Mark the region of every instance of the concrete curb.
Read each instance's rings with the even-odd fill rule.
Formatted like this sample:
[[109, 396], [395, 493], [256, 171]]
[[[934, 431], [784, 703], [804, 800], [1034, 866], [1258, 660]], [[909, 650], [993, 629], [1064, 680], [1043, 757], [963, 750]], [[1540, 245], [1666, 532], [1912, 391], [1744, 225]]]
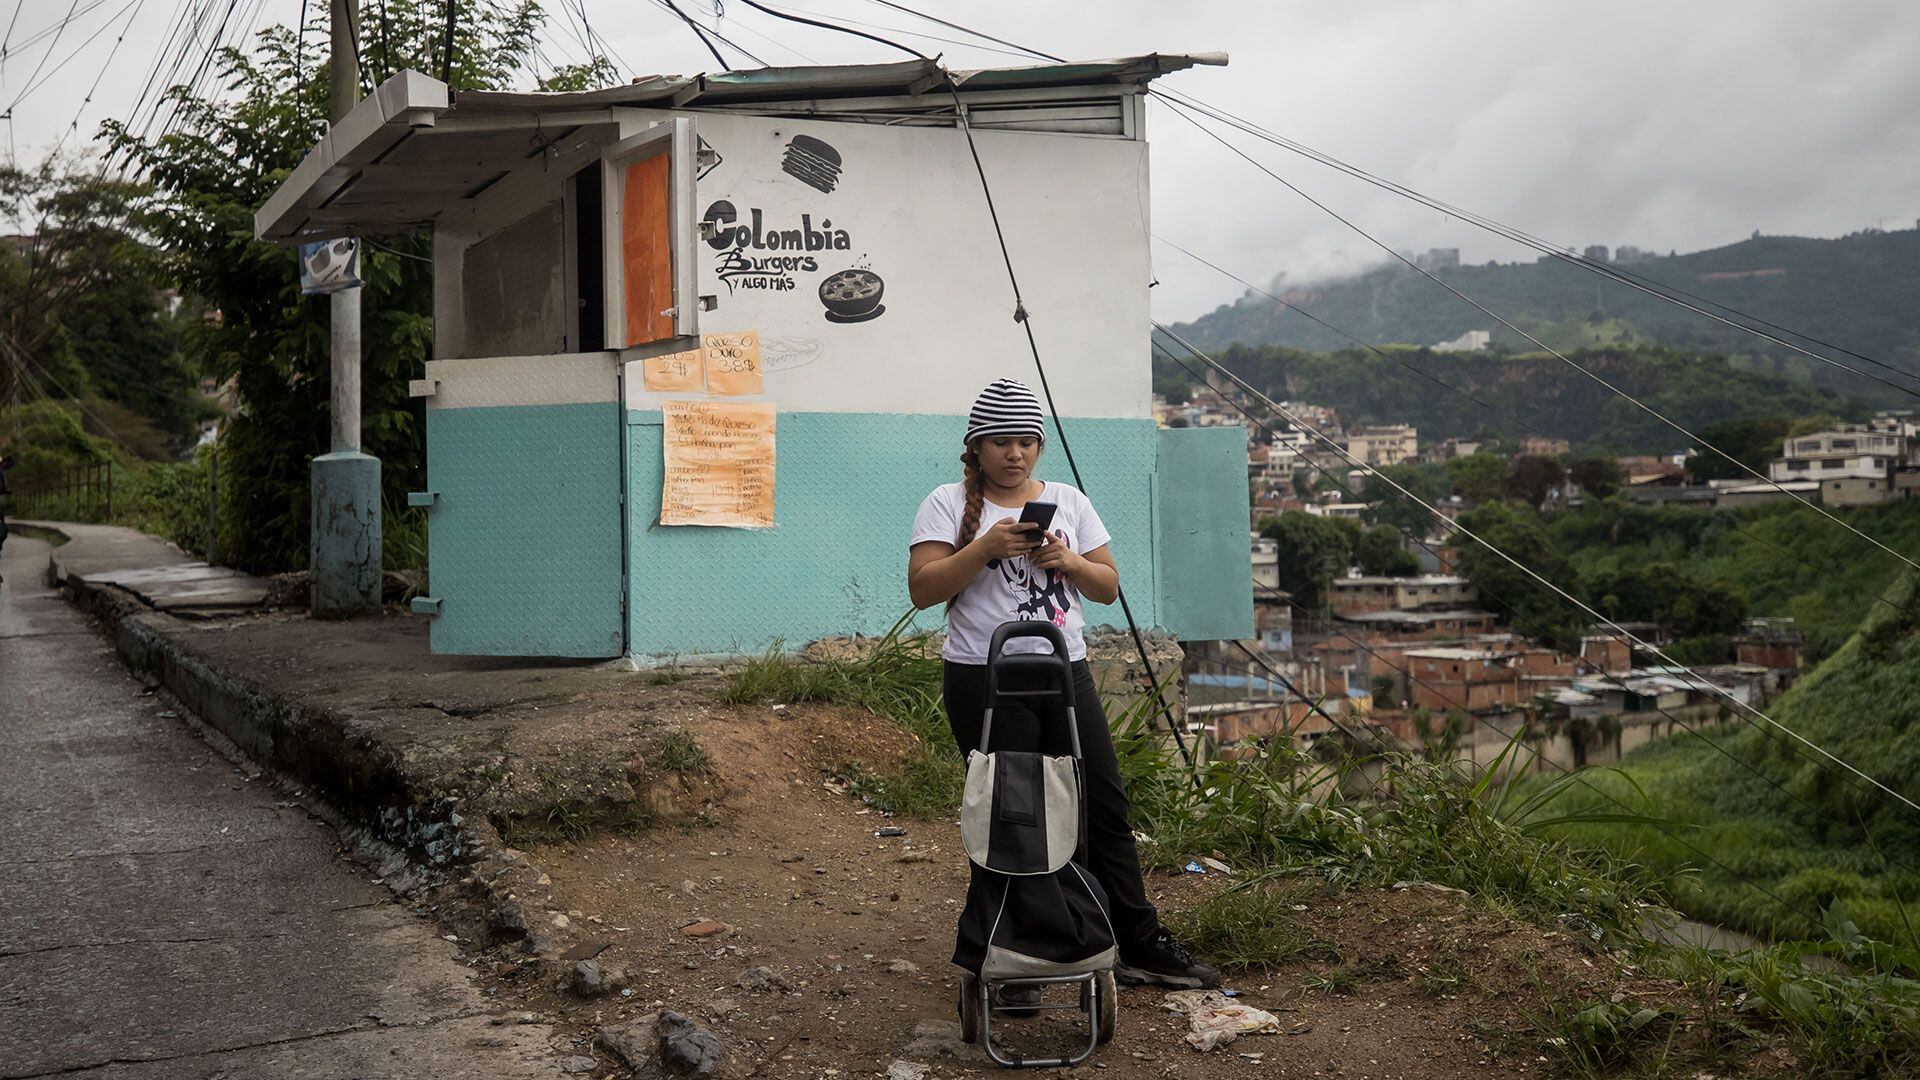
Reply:
[[494, 940], [522, 939], [529, 952], [547, 956], [560, 947], [544, 927], [530, 926], [521, 906], [537, 909], [538, 899], [549, 893], [542, 871], [521, 853], [507, 846], [485, 816], [462, 814], [459, 800], [419, 788], [398, 756], [368, 733], [371, 720], [343, 710], [316, 707], [223, 670], [168, 633], [180, 620], [151, 610], [118, 586], [93, 584], [50, 563], [47, 580], [110, 634], [120, 659], [137, 678], [172, 695], [192, 715], [249, 759], [323, 799], [335, 821], [405, 860], [404, 872], [389, 878], [402, 893], [453, 887]]

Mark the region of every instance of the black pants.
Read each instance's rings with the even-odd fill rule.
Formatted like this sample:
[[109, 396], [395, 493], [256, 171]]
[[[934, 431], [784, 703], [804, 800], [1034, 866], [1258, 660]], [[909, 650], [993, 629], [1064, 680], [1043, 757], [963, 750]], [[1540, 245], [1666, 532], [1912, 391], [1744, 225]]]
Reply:
[[[1098, 692], [1085, 661], [1073, 662], [1076, 715], [1081, 745], [1088, 820], [1088, 868], [1109, 896], [1113, 926], [1122, 959], [1135, 956], [1159, 930], [1158, 914], [1146, 896], [1127, 800], [1111, 735]], [[1072, 749], [1061, 716], [1049, 715], [1043, 724], [1028, 703], [1036, 699], [1011, 699], [996, 708], [992, 730], [993, 750], [1066, 754]], [[944, 700], [950, 725], [962, 756], [977, 748], [986, 704], [986, 666], [947, 662], [944, 667]]]

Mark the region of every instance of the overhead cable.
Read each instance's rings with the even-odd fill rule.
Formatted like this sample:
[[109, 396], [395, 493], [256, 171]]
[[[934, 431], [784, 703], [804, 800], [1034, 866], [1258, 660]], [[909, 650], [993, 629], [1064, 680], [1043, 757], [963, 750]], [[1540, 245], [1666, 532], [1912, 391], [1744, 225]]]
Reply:
[[[1013, 319], [1021, 325], [1061, 447], [1078, 489], [1088, 489], [1079, 470], [1058, 406], [1054, 399], [998, 213], [991, 185], [979, 154], [965, 106], [951, 72], [943, 69], [947, 91], [953, 100], [957, 125], [964, 138], [977, 175], [1014, 299]], [[1196, 786], [1200, 784], [1194, 760], [1156, 674], [1142, 634], [1125, 591], [1116, 579], [1116, 600], [1120, 604], [1148, 686], [1160, 706], [1170, 732]], [[875, 41], [927, 61], [932, 59], [906, 45], [854, 29], [823, 24], [805, 17], [771, 10], [756, 0], [741, 0], [750, 7], [782, 19], [832, 30]]]
[[1740, 470], [1813, 510], [1818, 514], [1916, 571], [1920, 571], [1920, 564], [1874, 538], [1815, 503], [1804, 498], [1610, 382], [1589, 368], [1570, 358], [1486, 307], [1451, 284], [1402, 255], [1358, 225], [1253, 158], [1235, 145], [1176, 107], [1176, 112], [1209, 136], [1317, 208], [1451, 294], [1608, 390], [1692, 440], [1695, 444], [1713, 452]]
[[[1589, 617], [1670, 666], [1682, 667], [1663, 651], [1638, 637], [1505, 551], [1456, 521], [1452, 527], [1585, 613]], [[1355, 467], [1365, 467], [1344, 448], [1193, 345], [1165, 325], [1155, 321], [1153, 327], [1194, 355], [1301, 431], [1318, 440]], [[1706, 683], [1706, 687], [1757, 718], [1913, 811], [1920, 812], [1920, 804], [1836, 756], [1717, 685]], [[1444, 518], [1439, 510], [1389, 476], [1375, 471], [1372, 476], [1435, 516]]]
[[[1883, 362], [1853, 350], [1661, 282], [1641, 274], [1579, 256], [1524, 231], [1373, 174], [1336, 157], [1280, 135], [1196, 97], [1156, 86], [1147, 92], [1175, 104], [1183, 104], [1263, 140], [1438, 211], [1462, 219], [1481, 228], [1565, 262], [1602, 275], [1726, 325], [1754, 335], [1808, 357], [1919, 397], [1920, 392], [1879, 379], [1875, 376], [1677, 299], [1684, 298], [1849, 356], [1868, 364], [1918, 380], [1920, 373]], [[928, 14], [892, 0], [868, 1], [1016, 50], [1036, 58], [1065, 63], [1064, 58]]]

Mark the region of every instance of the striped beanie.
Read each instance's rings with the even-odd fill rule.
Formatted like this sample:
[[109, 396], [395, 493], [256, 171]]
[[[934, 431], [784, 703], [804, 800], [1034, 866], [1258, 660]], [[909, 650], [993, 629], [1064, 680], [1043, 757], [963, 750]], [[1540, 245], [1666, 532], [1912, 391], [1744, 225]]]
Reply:
[[1022, 382], [1010, 379], [997, 379], [983, 390], [971, 408], [964, 442], [968, 444], [979, 438], [997, 436], [1030, 436], [1045, 443], [1044, 412], [1034, 392]]

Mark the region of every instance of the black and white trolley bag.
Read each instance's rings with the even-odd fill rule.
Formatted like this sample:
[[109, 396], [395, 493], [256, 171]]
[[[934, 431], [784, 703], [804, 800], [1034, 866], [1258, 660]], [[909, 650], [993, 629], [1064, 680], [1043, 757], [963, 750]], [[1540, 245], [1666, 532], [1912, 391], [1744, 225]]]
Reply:
[[[954, 962], [985, 983], [1029, 979], [1066, 979], [1112, 969], [1117, 951], [1105, 892], [1085, 866], [1085, 803], [1080, 743], [1073, 707], [1073, 675], [1061, 632], [1050, 623], [1030, 621], [1004, 624], [994, 632], [989, 651], [987, 701], [978, 749], [969, 754], [960, 822], [963, 844], [974, 867], [958, 928]], [[1046, 717], [1046, 698], [1062, 704], [1071, 746], [1070, 755], [992, 750], [994, 705], [1007, 697], [1033, 700], [1035, 718]], [[1004, 653], [1005, 642], [1029, 636], [1049, 640], [1054, 653]], [[1011, 674], [1017, 690], [1001, 685]]]

